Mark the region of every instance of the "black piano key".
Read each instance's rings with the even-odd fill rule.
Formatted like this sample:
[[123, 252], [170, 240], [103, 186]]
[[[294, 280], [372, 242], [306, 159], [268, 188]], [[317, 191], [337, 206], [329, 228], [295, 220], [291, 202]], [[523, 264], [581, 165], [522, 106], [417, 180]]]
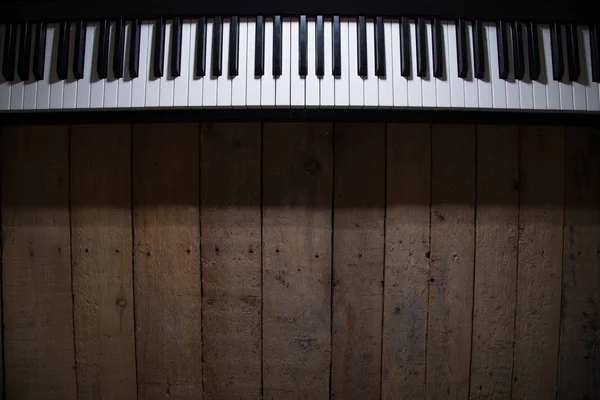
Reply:
[[443, 33], [443, 29], [440, 18], [434, 18], [432, 28], [432, 41], [433, 49], [432, 53], [433, 55], [433, 76], [440, 79], [443, 75], [444, 65], [444, 52]]
[[86, 22], [82, 21], [77, 21], [75, 29], [75, 44], [74, 48], [73, 71], [73, 75], [75, 79], [82, 79], [83, 75], [85, 58], [86, 26]]
[[422, 77], [426, 77], [427, 73], [427, 51], [426, 30], [426, 26], [425, 22], [423, 18], [418, 18], [417, 22], [416, 33], [417, 59], [417, 76]]
[[589, 27], [590, 45], [591, 49], [590, 54], [591, 58], [592, 80], [595, 82], [600, 82], [600, 26], [597, 24], [593, 24]]
[[181, 66], [182, 44], [182, 23], [181, 18], [177, 17], [173, 19], [171, 36], [171, 40], [170, 77], [179, 77], [181, 73]]
[[123, 77], [124, 63], [124, 56], [125, 34], [125, 23], [123, 19], [121, 19], [115, 22], [115, 36], [113, 60], [113, 71], [114, 77], [118, 79]]
[[535, 22], [531, 22], [527, 25], [526, 29], [528, 40], [528, 51], [529, 73], [531, 80], [538, 80], [541, 72], [540, 50], [537, 24]]
[[375, 75], [379, 77], [386, 77], [386, 66], [385, 62], [386, 58], [385, 51], [385, 44], [384, 25], [382, 17], [376, 17], [375, 22], [375, 30], [374, 34], [375, 42]]
[[496, 25], [497, 46], [498, 50], [498, 63], [499, 75], [500, 79], [507, 80], [509, 73], [509, 52], [507, 34], [507, 27], [505, 22], [499, 21]]
[[578, 80], [581, 72], [580, 63], [579, 47], [578, 38], [577, 26], [573, 23], [569, 23], [566, 28], [567, 53], [568, 65], [568, 72], [569, 80], [573, 82]]
[[561, 27], [559, 23], [553, 23], [551, 26], [551, 46], [552, 66], [553, 72], [552, 70], [553, 79], [558, 81], [562, 80], [564, 73], [564, 58], [562, 48], [562, 38]]
[[411, 73], [411, 53], [410, 32], [410, 28], [409, 21], [407, 17], [401, 17], [400, 33], [401, 59], [401, 75], [404, 77], [409, 77]]
[[323, 16], [316, 16], [316, 41], [315, 45], [316, 51], [316, 66], [315, 64], [316, 75], [320, 77], [324, 75], [324, 23]]
[[44, 80], [44, 72], [46, 52], [46, 35], [47, 27], [46, 23], [42, 22], [37, 24], [36, 30], [36, 34], [34, 46], [33, 70], [33, 74], [36, 80]]
[[13, 23], [5, 26], [4, 48], [2, 68], [2, 73], [6, 81], [14, 81], [15, 69], [16, 48], [17, 36], [17, 24]]
[[308, 73], [308, 51], [307, 47], [308, 45], [307, 22], [307, 17], [304, 15], [300, 16], [299, 29], [299, 76], [306, 76]]
[[512, 45], [513, 53], [514, 75], [516, 80], [522, 80], [524, 76], [525, 70], [523, 32], [523, 27], [521, 23], [517, 21], [514, 21], [512, 29]]
[[130, 78], [137, 78], [139, 74], [139, 63], [140, 43], [141, 25], [138, 19], [133, 19], [131, 22], [130, 36], [129, 49], [129, 72]]
[[458, 76], [461, 78], [466, 78], [468, 74], [468, 54], [467, 31], [467, 26], [464, 20], [460, 19], [456, 23], [457, 53], [457, 64]]
[[236, 16], [232, 16], [230, 23], [229, 43], [228, 64], [228, 76], [233, 77], [238, 76], [239, 54], [239, 18]]
[[213, 24], [212, 43], [211, 64], [211, 74], [213, 77], [217, 77], [221, 76], [222, 72], [222, 18], [219, 16], [215, 16]]
[[282, 73], [282, 23], [281, 16], [274, 16], [273, 35], [273, 66], [272, 68], [273, 72], [273, 76], [280, 76]]
[[155, 23], [153, 50], [154, 52], [153, 67], [154, 77], [163, 77], [164, 73], [164, 62], [165, 40], [165, 34], [166, 24], [164, 18], [158, 18]]
[[367, 51], [366, 28], [366, 17], [362, 16], [358, 18], [358, 30], [357, 35], [358, 57], [358, 75], [362, 77], [367, 77], [368, 73], [367, 60]]
[[263, 76], [264, 74], [264, 57], [265, 37], [264, 16], [258, 16], [256, 21], [255, 36], [255, 71], [254, 73], [256, 77]]
[[109, 41], [110, 27], [108, 20], [104, 20], [100, 23], [98, 43], [97, 68], [98, 79], [106, 79], [108, 72]]
[[195, 75], [198, 77], [204, 77], [206, 73], [206, 51], [207, 45], [206, 41], [207, 35], [207, 26], [205, 17], [200, 17], [198, 21], [196, 39], [196, 48], [195, 71]]
[[484, 47], [486, 44], [484, 41], [483, 30], [484, 32], [483, 22], [480, 20], [475, 20], [473, 24], [473, 38], [474, 66], [475, 78], [480, 79], [484, 79], [485, 75], [485, 52]]
[[69, 52], [70, 32], [71, 28], [70, 23], [62, 21], [59, 25], [59, 36], [58, 45], [57, 62], [56, 69], [57, 75], [59, 80], [63, 80], [67, 79], [68, 72], [69, 56]]
[[332, 63], [333, 61], [332, 70], [332, 74], [335, 76], [341, 76], [341, 25], [340, 16], [333, 16], [333, 56]]
[[18, 74], [22, 81], [26, 81], [29, 80], [30, 69], [31, 43], [32, 28], [31, 23], [27, 22], [21, 24], [21, 26], [19, 45]]

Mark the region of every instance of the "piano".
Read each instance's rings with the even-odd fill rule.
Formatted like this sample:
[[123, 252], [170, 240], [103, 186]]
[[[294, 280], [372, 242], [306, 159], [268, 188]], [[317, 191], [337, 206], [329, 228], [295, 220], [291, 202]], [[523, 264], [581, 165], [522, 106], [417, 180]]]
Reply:
[[103, 1], [87, 6], [73, 0], [45, 1], [9, 1], [0, 21], [0, 115], [20, 116], [58, 111], [84, 113], [177, 110], [255, 111], [260, 110], [345, 110], [355, 115], [357, 110], [399, 111], [420, 110], [505, 112], [545, 115], [600, 114], [600, 21], [591, 1], [531, 0], [500, 2], [484, 7], [480, 1], [447, 2], [427, 0], [410, 4], [388, 4], [383, 0], [366, 3], [333, 1], [324, 5], [314, 0], [288, 5], [268, 0], [256, 5], [229, 0], [207, 5], [185, 0], [138, 2]]

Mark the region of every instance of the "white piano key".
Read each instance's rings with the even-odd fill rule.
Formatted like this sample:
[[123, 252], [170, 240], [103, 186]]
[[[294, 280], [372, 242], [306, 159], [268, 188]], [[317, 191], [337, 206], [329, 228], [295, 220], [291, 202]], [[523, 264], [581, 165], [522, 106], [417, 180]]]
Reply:
[[[551, 57], [544, 45], [543, 27], [539, 25], [537, 32], [534, 33], [538, 36], [538, 40], [540, 51], [540, 74], [537, 80], [532, 80], [533, 98], [534, 110], [545, 110], [548, 108], [546, 84], [552, 79], [551, 71], [549, 75], [546, 70], [547, 66], [545, 59], [546, 56]], [[527, 64], [527, 69], [530, 67]], [[528, 30], [526, 34], [530, 32]]]
[[145, 106], [146, 100], [146, 85], [149, 79], [149, 71], [151, 67], [149, 63], [150, 43], [151, 41], [149, 36], [151, 31], [149, 23], [142, 22], [140, 28], [140, 37], [138, 74], [137, 78], [133, 79], [132, 86], [132, 91], [131, 106], [137, 108], [141, 108]]
[[422, 92], [422, 78], [417, 75], [417, 56], [416, 33], [416, 23], [412, 21], [410, 23], [410, 35], [411, 53], [410, 51], [411, 65], [410, 75], [408, 78], [408, 105], [411, 107], [423, 107]]
[[[246, 75], [246, 107], [259, 107], [261, 99], [261, 77], [255, 75], [255, 61], [256, 56], [255, 52], [256, 40], [256, 19], [248, 20], [247, 41], [247, 70], [245, 71]], [[288, 46], [284, 46], [284, 48]]]
[[324, 23], [324, 75], [320, 80], [320, 104], [321, 108], [333, 107], [335, 104], [335, 80], [333, 74], [333, 61], [332, 30], [333, 28], [331, 19], [325, 18]]
[[426, 76], [422, 78], [422, 101], [424, 107], [436, 107], [436, 83], [433, 74], [432, 28], [431, 22], [426, 22], [427, 65], [427, 69]]
[[349, 55], [349, 22], [347, 18], [341, 18], [340, 23], [340, 36], [341, 58], [341, 75], [334, 77], [335, 107], [348, 107], [350, 104], [350, 78]]
[[203, 80], [203, 88], [202, 97], [203, 107], [208, 108], [214, 108], [217, 104], [217, 77], [212, 77], [212, 70], [211, 66], [212, 62], [212, 41], [213, 19], [207, 20], [206, 49], [206, 75]]
[[489, 67], [490, 71], [490, 79], [492, 87], [493, 105], [493, 109], [504, 109], [507, 107], [506, 96], [506, 85], [504, 80], [500, 78], [499, 73], [498, 54], [497, 37], [496, 26], [493, 22], [489, 24], [486, 24], [488, 52], [490, 63]]
[[[468, 64], [467, 75], [465, 79], [459, 78], [463, 83], [464, 89], [464, 106], [470, 108], [479, 108], [479, 80], [474, 77], [474, 63], [473, 40], [473, 29], [471, 23], [466, 23], [467, 41], [467, 60]], [[491, 92], [490, 94], [490, 100], [491, 98]]]
[[515, 78], [514, 71], [513, 48], [514, 44], [512, 42], [512, 28], [511, 24], [507, 24], [507, 38], [509, 45], [508, 50], [509, 73], [505, 82], [506, 92], [506, 103], [507, 109], [520, 109], [521, 107], [520, 103], [519, 84]]
[[551, 49], [551, 40], [550, 29], [548, 25], [541, 25], [540, 27], [542, 31], [542, 41], [543, 55], [540, 56], [541, 62], [544, 62], [545, 74], [546, 98], [547, 109], [552, 110], [557, 110], [561, 109], [560, 100], [559, 83], [553, 79]]
[[408, 86], [406, 78], [401, 75], [400, 54], [400, 22], [396, 19], [391, 22], [392, 50], [392, 63], [388, 67], [392, 66], [392, 70], [387, 70], [388, 74], [392, 73], [392, 79], [394, 102], [393, 106], [396, 108], [408, 106]]
[[[36, 110], [48, 109], [50, 105], [50, 84], [52, 53], [54, 46], [54, 40], [55, 24], [48, 24], [46, 35], [46, 43], [44, 63], [44, 75], [42, 80], [38, 81], [37, 87]], [[1, 100], [1, 86], [0, 84], [0, 102]]]
[[[155, 22], [149, 24], [148, 42], [146, 67], [147, 69], [147, 77], [145, 93], [145, 107], [158, 107], [160, 103], [160, 78], [154, 76], [153, 59], [154, 61], [154, 48], [153, 44], [157, 27]], [[109, 65], [109, 72], [110, 70], [110, 63]]]
[[[10, 107], [10, 83], [5, 80], [3, 75], [4, 74], [0, 73], [0, 110], [8, 110]], [[3, 46], [4, 43], [5, 25], [0, 24], [0, 42]], [[3, 56], [4, 51], [0, 51], [0, 66], [2, 66], [4, 54]]]
[[196, 75], [196, 59], [200, 44], [196, 42], [198, 26], [198, 20], [192, 20], [190, 28], [189, 53], [190, 55], [188, 61], [188, 73], [189, 77], [188, 84], [188, 107], [202, 107], [203, 80], [205, 78]]
[[519, 92], [520, 100], [520, 109], [534, 109], [533, 84], [530, 78], [529, 67], [529, 62], [527, 40], [527, 30], [523, 29], [524, 34], [522, 38], [523, 42], [522, 44], [523, 48], [525, 71], [523, 79], [518, 81]]
[[[282, 75], [276, 78], [276, 107], [289, 107], [291, 98], [290, 94], [291, 76], [291, 22], [289, 18], [282, 18]], [[253, 64], [250, 63], [250, 56], [253, 52], [249, 46], [248, 48], [248, 68], [253, 70]]]
[[240, 18], [239, 27], [239, 54], [238, 59], [239, 63], [238, 76], [232, 81], [232, 105], [237, 108], [242, 108], [246, 106], [246, 81], [248, 64], [247, 66], [247, 49], [248, 39], [247, 35], [248, 29], [248, 22], [247, 18]]
[[[484, 51], [485, 69], [484, 79], [473, 78], [477, 81], [479, 102], [479, 108], [489, 109], [493, 108], [492, 83], [491, 79], [492, 74], [491, 69], [495, 67], [496, 71], [498, 67], [493, 61], [490, 54], [489, 47], [489, 42], [493, 40], [495, 44], [496, 38], [489, 35], [489, 23], [484, 23], [483, 37], [484, 43], [487, 42], [488, 44], [483, 46]], [[473, 67], [473, 75], [474, 73], [474, 65]]]
[[305, 79], [299, 75], [299, 20], [291, 20], [291, 49], [290, 53], [291, 57], [290, 94], [291, 95], [290, 102], [292, 107], [304, 107], [305, 103]]
[[368, 18], [366, 21], [367, 47], [367, 78], [363, 79], [364, 91], [364, 106], [370, 108], [374, 108], [378, 106], [379, 97], [378, 90], [378, 79], [375, 73], [375, 49], [374, 26], [374, 20]]
[[585, 27], [582, 28], [581, 47], [585, 56], [583, 61], [581, 64], [581, 74], [584, 78], [585, 86], [587, 111], [600, 111], [600, 106], [599, 85], [597, 82], [593, 82], [591, 58], [591, 47], [589, 33], [589, 29]]
[[114, 49], [114, 44], [116, 40], [116, 24], [114, 23], [110, 23], [109, 32], [109, 52], [107, 74], [107, 78], [104, 85], [104, 108], [117, 108], [118, 90], [118, 79], [115, 77], [113, 69]]
[[[36, 106], [37, 88], [37, 83], [33, 74], [33, 63], [35, 46], [33, 44], [34, 40], [32, 40], [30, 51], [29, 79], [29, 80], [25, 82], [24, 87], [23, 109], [30, 110], [35, 110]], [[32, 38], [36, 37], [38, 25], [34, 24], [32, 28]]]
[[577, 81], [572, 83], [574, 106], [574, 110], [583, 111], [587, 110], [586, 87], [587, 80], [586, 77], [586, 68], [585, 53], [583, 53], [584, 48], [583, 43], [583, 38], [587, 33], [587, 26], [584, 33], [583, 27], [579, 26], [577, 28], [577, 36], [579, 47], [579, 53], [580, 75]]
[[172, 107], [174, 99], [174, 86], [175, 80], [171, 75], [170, 61], [171, 57], [171, 53], [173, 50], [171, 44], [171, 40], [173, 25], [171, 21], [166, 21], [165, 26], [165, 37], [163, 75], [160, 79], [160, 96], [159, 105], [162, 107]]
[[223, 32], [222, 33], [222, 72], [221, 76], [217, 78], [217, 106], [220, 108], [226, 108], [231, 107], [231, 89], [232, 85], [230, 77], [228, 76], [229, 54], [230, 23], [230, 19], [224, 19], [222, 25]]
[[181, 53], [180, 76], [175, 79], [174, 86], [174, 96], [173, 105], [177, 107], [188, 107], [188, 94], [189, 80], [193, 70], [190, 70], [190, 58], [194, 58], [194, 53], [190, 46], [192, 26], [192, 20], [182, 20], [181, 30], [182, 28], [181, 39]]
[[305, 106], [308, 108], [315, 108], [319, 106], [320, 99], [320, 95], [319, 91], [320, 87], [319, 83], [319, 79], [316, 74], [316, 23], [314, 18], [307, 18], [307, 31], [308, 35], [307, 37], [308, 41], [307, 45], [308, 55], [307, 59], [308, 63], [308, 73], [305, 79]]
[[132, 81], [130, 77], [129, 70], [129, 61], [130, 45], [131, 23], [129, 22], [125, 24], [125, 33], [124, 31], [125, 38], [123, 60], [123, 77], [118, 79], [118, 91], [117, 108], [131, 108], [132, 86]]
[[72, 109], [76, 107], [77, 101], [77, 87], [78, 83], [74, 76], [73, 66], [74, 54], [75, 40], [76, 28], [75, 23], [72, 23], [70, 27], [70, 34], [68, 64], [67, 69], [68, 67], [67, 79], [65, 80], [63, 96], [63, 109]]
[[574, 110], [573, 85], [569, 80], [568, 65], [568, 54], [566, 40], [566, 27], [561, 25], [562, 35], [562, 44], [564, 69], [564, 73], [559, 85], [560, 100], [561, 110]]
[[451, 93], [450, 80], [448, 75], [450, 62], [455, 61], [455, 59], [449, 59], [449, 43], [448, 24], [444, 21], [442, 24], [443, 55], [443, 74], [441, 78], [435, 78], [436, 88], [436, 104], [438, 108], [447, 108], [451, 107]]
[[[276, 87], [275, 78], [273, 75], [273, 18], [265, 18], [265, 42], [264, 53], [265, 57], [264, 68], [264, 74], [261, 80], [261, 106], [264, 108], [275, 107], [275, 97]], [[317, 88], [317, 94], [318, 92], [318, 86]]]
[[84, 64], [82, 79], [78, 80], [77, 85], [77, 94], [76, 105], [78, 109], [90, 108], [90, 101], [93, 65], [95, 61], [94, 52], [95, 52], [94, 45], [95, 36], [98, 23], [88, 23], [86, 30]]
[[53, 47], [51, 53], [51, 60], [49, 80], [50, 84], [50, 94], [49, 109], [62, 109], [63, 102], [63, 98], [64, 80], [59, 80], [57, 73], [57, 60], [59, 37], [59, 24], [55, 24], [55, 34], [53, 38]]
[[16, 38], [15, 61], [14, 65], [15, 67], [14, 75], [14, 79], [11, 85], [10, 98], [10, 110], [22, 110], [23, 106], [24, 84], [20, 77], [18, 73], [18, 62], [20, 50], [20, 31], [21, 25], [15, 31]]
[[461, 108], [465, 106], [465, 95], [464, 80], [458, 76], [458, 55], [457, 48], [456, 25], [455, 21], [448, 21], [446, 26], [447, 30], [446, 32], [447, 52], [446, 76], [450, 85], [450, 101], [451, 107]]
[[348, 51], [349, 71], [350, 107], [362, 107], [364, 104], [364, 88], [363, 79], [358, 74], [358, 57], [357, 50], [358, 52], [357, 39], [358, 41], [357, 23], [356, 19], [349, 21], [348, 28], [349, 26], [348, 45], [349, 43]]
[[393, 81], [395, 77], [393, 73], [393, 61], [392, 38], [392, 20], [384, 20], [384, 33], [385, 53], [386, 75], [385, 77], [377, 77], [378, 83], [378, 106], [381, 108], [389, 108], [393, 106], [394, 102], [394, 92]]

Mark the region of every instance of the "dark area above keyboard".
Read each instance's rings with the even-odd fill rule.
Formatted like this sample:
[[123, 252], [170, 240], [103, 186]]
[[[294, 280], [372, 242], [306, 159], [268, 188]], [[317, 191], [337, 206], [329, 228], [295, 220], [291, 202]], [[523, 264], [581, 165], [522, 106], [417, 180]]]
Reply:
[[456, 18], [494, 20], [502, 19], [544, 22], [573, 22], [584, 23], [600, 21], [600, 13], [596, 12], [598, 5], [597, 0], [512, 0], [496, 1], [474, 0], [424, 0], [410, 1], [388, 0], [304, 0], [295, 2], [283, 0], [225, 0], [209, 1], [187, 0], [108, 0], [95, 1], [75, 0], [3, 0], [0, 6], [0, 21], [44, 20], [53, 21], [68, 19], [98, 20], [104, 18], [130, 17], [149, 18], [178, 16], [219, 15], [229, 16], [284, 15], [295, 16], [302, 15], [382, 16], [393, 17], [405, 16], [412, 17], [439, 17], [449, 19]]

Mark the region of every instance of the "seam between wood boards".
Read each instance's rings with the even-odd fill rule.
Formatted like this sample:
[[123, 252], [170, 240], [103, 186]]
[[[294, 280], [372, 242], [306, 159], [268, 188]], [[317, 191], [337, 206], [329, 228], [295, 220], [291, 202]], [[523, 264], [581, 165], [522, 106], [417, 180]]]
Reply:
[[428, 278], [426, 283], [427, 297], [427, 309], [425, 333], [424, 343], [425, 345], [424, 364], [423, 393], [425, 398], [427, 398], [427, 386], [428, 352], [429, 319], [430, 315], [429, 306], [430, 308], [430, 286], [431, 282], [432, 248], [431, 242], [432, 237], [431, 233], [432, 229], [432, 221], [433, 191], [433, 124], [429, 123], [429, 128], [429, 179], [429, 210], [428, 233], [428, 249], [429, 253], [427, 274]]
[[[0, 312], [1, 318], [0, 323], [1, 357], [2, 373], [0, 378], [2, 387], [0, 389], [0, 393], [3, 399], [6, 399], [6, 379], [5, 348], [4, 310], [3, 291], [3, 255], [4, 233], [2, 200], [3, 192], [3, 182], [2, 178], [3, 166], [0, 162]], [[3, 151], [3, 139], [5, 132], [4, 133], [5, 128], [0, 127], [0, 158]]]
[[75, 398], [78, 398], [79, 392], [78, 385], [79, 383], [77, 363], [77, 350], [76, 339], [75, 316], [75, 305], [73, 281], [73, 246], [72, 199], [72, 125], [67, 125], [67, 165], [68, 197], [69, 232], [69, 255], [70, 277], [71, 300], [72, 314], [72, 319], [73, 359], [75, 379]]
[[130, 148], [130, 183], [129, 187], [130, 197], [130, 213], [131, 235], [131, 241], [132, 245], [131, 250], [131, 267], [132, 289], [132, 300], [133, 320], [134, 360], [136, 384], [136, 399], [139, 399], [139, 381], [138, 360], [137, 337], [136, 301], [135, 266], [135, 239], [134, 196], [134, 124], [129, 124]]
[[471, 297], [471, 328], [470, 337], [469, 360], [469, 375], [467, 392], [468, 394], [467, 399], [471, 398], [472, 367], [473, 357], [473, 347], [474, 325], [475, 303], [476, 270], [477, 258], [477, 224], [478, 200], [478, 169], [479, 165], [478, 150], [479, 125], [474, 125], [473, 134], [474, 145], [472, 150], [473, 152], [474, 193], [473, 212], [474, 219], [472, 228], [473, 230], [473, 246], [472, 275], [472, 284], [471, 288], [472, 292]]
[[200, 296], [201, 300], [200, 305], [200, 333], [201, 363], [200, 367], [201, 371], [202, 398], [206, 398], [205, 389], [205, 378], [204, 369], [205, 365], [204, 360], [204, 315], [203, 304], [204, 300], [203, 273], [203, 259], [202, 244], [203, 240], [202, 233], [202, 165], [202, 147], [201, 143], [203, 122], [197, 122], [198, 126], [198, 146], [197, 150], [198, 158], [198, 216], [199, 244], [199, 269], [200, 291]]
[[384, 194], [383, 237], [383, 270], [381, 286], [382, 286], [381, 313], [381, 327], [380, 350], [380, 367], [379, 380], [380, 378], [379, 387], [380, 391], [379, 398], [382, 399], [383, 395], [383, 370], [384, 348], [384, 333], [385, 311], [385, 286], [386, 276], [387, 232], [387, 194], [388, 182], [387, 178], [388, 168], [388, 123], [384, 123], [384, 133], [383, 137], [384, 145]]
[[336, 132], [337, 123], [333, 122], [332, 125], [332, 137], [331, 144], [332, 164], [331, 162], [332, 170], [331, 201], [331, 208], [330, 255], [330, 345], [329, 380], [329, 399], [332, 399], [333, 395], [333, 381], [332, 383], [333, 375], [332, 376], [333, 369], [333, 340], [334, 308], [333, 310], [334, 302], [334, 290], [335, 286], [334, 269], [334, 252], [335, 240], [334, 236], [335, 222], [335, 169], [336, 161], [335, 154]]

